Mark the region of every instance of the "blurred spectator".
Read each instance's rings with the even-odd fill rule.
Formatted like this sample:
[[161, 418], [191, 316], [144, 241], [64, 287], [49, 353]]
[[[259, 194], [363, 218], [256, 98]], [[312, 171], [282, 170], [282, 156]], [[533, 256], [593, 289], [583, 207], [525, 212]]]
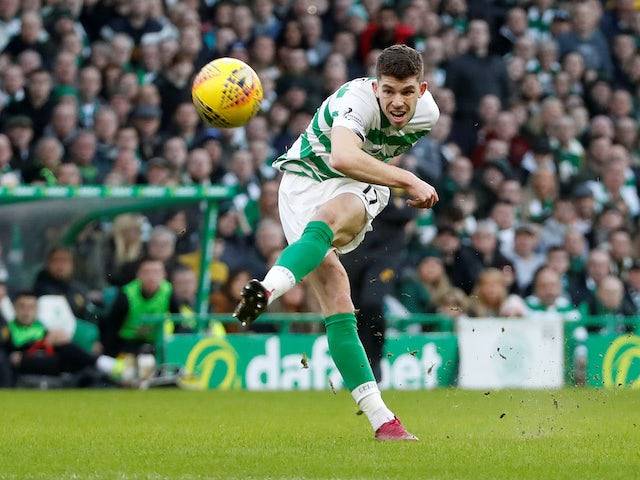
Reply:
[[448, 205], [456, 191], [469, 188], [470, 185], [473, 178], [473, 167], [469, 159], [465, 157], [459, 156], [451, 161], [447, 167], [447, 171], [442, 181], [442, 185], [440, 188], [440, 195], [441, 201], [444, 205]]
[[187, 210], [180, 210], [173, 212], [169, 212], [166, 217], [165, 224], [173, 233], [176, 237], [175, 248], [175, 253], [179, 255], [193, 252], [197, 250], [199, 241], [197, 229], [190, 223], [195, 221], [194, 220]]
[[626, 184], [626, 176], [628, 164], [622, 160], [616, 160], [614, 161], [608, 161], [606, 167], [602, 173], [602, 181], [591, 181], [588, 183], [594, 194], [597, 204], [602, 205], [609, 203], [616, 204], [619, 208], [624, 207], [633, 218], [640, 214], [640, 201], [635, 183], [635, 176], [631, 172], [630, 184]]
[[8, 325], [9, 337], [10, 361], [16, 374], [57, 375], [63, 372], [76, 373], [88, 367], [94, 367], [118, 380], [123, 378], [125, 369], [123, 362], [111, 357], [103, 355], [97, 356], [86, 352], [74, 344], [65, 332], [54, 330], [48, 331], [37, 318], [37, 296], [31, 292], [23, 291], [16, 296], [15, 303], [15, 317]]
[[9, 64], [4, 70], [2, 74], [2, 88], [0, 91], [0, 103], [3, 107], [11, 103], [21, 101], [25, 95], [25, 80], [23, 71], [20, 66], [13, 64]]
[[69, 162], [60, 164], [57, 168], [55, 172], [56, 180], [57, 184], [64, 186], [78, 186], [82, 184], [82, 179], [80, 170], [76, 164]]
[[473, 124], [477, 121], [476, 114], [480, 100], [484, 95], [494, 94], [505, 104], [509, 98], [510, 90], [506, 69], [503, 60], [489, 54], [490, 33], [488, 24], [483, 20], [470, 21], [467, 36], [469, 47], [469, 52], [451, 60], [447, 70], [446, 86], [455, 92], [457, 107], [453, 135], [463, 152], [470, 152], [475, 143]]
[[515, 234], [515, 228], [516, 214], [514, 205], [506, 201], [498, 201], [493, 206], [490, 215], [490, 219], [496, 224], [498, 231], [497, 236], [499, 243], [500, 252], [507, 258], [513, 253], [514, 240]]
[[175, 249], [176, 245], [176, 234], [169, 228], [165, 226], [157, 226], [151, 231], [147, 247], [147, 257], [151, 259], [160, 261], [163, 263], [168, 276], [170, 276], [177, 265], [176, 253]]
[[101, 72], [96, 68], [92, 66], [87, 66], [82, 69], [79, 74], [78, 93], [79, 100], [80, 124], [83, 128], [90, 128], [94, 126], [94, 117], [102, 105], [99, 95], [102, 87], [102, 81]]
[[29, 117], [21, 115], [8, 118], [5, 127], [6, 134], [10, 141], [13, 153], [11, 163], [14, 168], [22, 170], [27, 170], [29, 166], [29, 162], [32, 152], [32, 143], [34, 136], [33, 123]]
[[170, 164], [168, 161], [161, 157], [156, 157], [148, 160], [146, 167], [146, 183], [150, 185], [163, 186], [170, 186], [175, 184], [176, 180]]
[[587, 242], [583, 234], [577, 229], [568, 229], [565, 235], [564, 242], [564, 247], [569, 255], [569, 271], [573, 274], [577, 274], [582, 273], [585, 267], [588, 251], [588, 247]]
[[417, 267], [417, 279], [406, 278], [401, 284], [399, 297], [402, 304], [412, 313], [435, 313], [444, 308], [448, 308], [453, 302], [464, 303], [465, 295], [460, 289], [453, 287], [443, 267], [442, 259], [439, 252], [433, 248], [425, 252]]
[[469, 313], [470, 317], [512, 316], [517, 317], [526, 315], [527, 308], [523, 301], [520, 297], [513, 295], [509, 296], [502, 271], [492, 268], [483, 271], [480, 275], [470, 298]]
[[97, 184], [100, 173], [96, 165], [96, 158], [97, 146], [96, 137], [92, 130], [80, 130], [70, 143], [69, 150], [69, 160], [77, 165], [80, 171], [83, 183], [92, 184]]
[[529, 184], [525, 193], [525, 197], [522, 216], [525, 220], [538, 223], [542, 223], [550, 217], [553, 211], [555, 203], [557, 199], [559, 190], [556, 177], [553, 171], [544, 169], [538, 169], [530, 178]]
[[147, 349], [152, 349], [159, 334], [162, 323], [145, 323], [144, 316], [155, 315], [163, 315], [169, 313], [179, 313], [179, 306], [172, 295], [172, 286], [166, 279], [166, 272], [162, 261], [146, 258], [139, 263], [135, 279], [120, 288], [108, 314], [101, 324], [101, 337], [105, 350], [108, 354], [117, 355], [121, 353], [140, 353]]
[[589, 255], [584, 272], [574, 275], [571, 280], [570, 287], [570, 292], [572, 299], [574, 305], [579, 305], [583, 303], [594, 304], [594, 296], [600, 282], [606, 277], [611, 274], [611, 259], [609, 253], [603, 250], [595, 249]]
[[390, 6], [383, 6], [377, 13], [377, 20], [369, 24], [366, 29], [360, 36], [360, 55], [362, 59], [366, 58], [372, 50], [382, 50], [387, 47], [398, 43], [411, 44], [411, 38], [414, 32], [409, 26], [401, 23], [394, 7]]
[[46, 70], [36, 69], [28, 75], [26, 94], [23, 99], [14, 101], [9, 103], [2, 113], [2, 117], [6, 128], [6, 123], [9, 118], [20, 115], [25, 116], [33, 121], [35, 137], [39, 137], [43, 133], [44, 129], [49, 122], [52, 116], [55, 103], [51, 97], [52, 87], [52, 81], [51, 76]]
[[625, 228], [621, 228], [610, 232], [608, 240], [609, 246], [609, 252], [611, 256], [612, 264], [612, 273], [620, 277], [625, 277], [628, 270], [633, 263], [633, 258], [632, 243], [630, 234]]
[[562, 245], [551, 246], [547, 252], [546, 262], [545, 266], [553, 270], [559, 275], [563, 294], [568, 294], [569, 282], [570, 256], [566, 249]]
[[529, 224], [523, 224], [515, 230], [514, 244], [513, 253], [508, 258], [512, 263], [515, 270], [517, 291], [522, 295], [526, 293], [532, 282], [535, 273], [539, 267], [543, 265], [545, 257], [535, 252], [539, 242], [539, 236], [538, 232], [534, 226]]
[[635, 308], [636, 312], [640, 312], [640, 260], [636, 259], [629, 268], [627, 276], [629, 298]]
[[612, 204], [607, 204], [602, 210], [597, 217], [591, 230], [588, 234], [589, 243], [592, 248], [596, 248], [602, 244], [608, 241], [609, 234], [613, 231], [625, 227], [627, 223], [625, 218], [624, 211]]
[[195, 272], [187, 267], [180, 266], [173, 270], [171, 277], [171, 283], [173, 290], [174, 300], [179, 314], [181, 318], [181, 322], [177, 324], [171, 321], [166, 321], [164, 327], [164, 334], [169, 335], [176, 333], [188, 333], [197, 331], [197, 323], [194, 317], [197, 310], [196, 297], [198, 284]]
[[255, 35], [263, 35], [272, 39], [277, 37], [281, 29], [281, 22], [275, 14], [274, 11], [274, 2], [271, 0], [257, 0], [254, 5], [255, 19], [254, 31]]
[[269, 218], [278, 222], [280, 222], [280, 212], [278, 209], [278, 182], [274, 180], [263, 182], [260, 194], [259, 206], [260, 210], [260, 219]]
[[558, 39], [561, 57], [567, 53], [577, 51], [584, 57], [585, 65], [587, 69], [603, 75], [607, 78], [611, 78], [613, 73], [613, 68], [608, 45], [604, 36], [598, 28], [600, 9], [594, 7], [593, 2], [586, 2], [574, 3], [571, 14], [572, 26], [573, 31], [560, 35]]
[[105, 269], [108, 283], [117, 286], [121, 286], [132, 280], [135, 275], [135, 268], [138, 261], [142, 258], [143, 252], [143, 242], [142, 237], [143, 217], [139, 215], [127, 214], [123, 214], [114, 219], [111, 238], [109, 242], [105, 258]]
[[7, 44], [11, 38], [20, 32], [21, 26], [21, 21], [17, 16], [19, 9], [21, 3], [17, 0], [8, 0], [0, 3], [0, 51], [4, 50]]
[[45, 268], [39, 272], [36, 278], [33, 289], [35, 295], [39, 297], [45, 295], [60, 295], [65, 297], [74, 315], [78, 318], [88, 320], [91, 318], [87, 309], [89, 305], [88, 292], [86, 286], [74, 279], [74, 257], [71, 249], [64, 247], [54, 247], [48, 254]]
[[208, 185], [211, 184], [212, 164], [211, 158], [207, 150], [200, 148], [191, 150], [189, 153], [186, 162], [186, 167], [187, 173], [185, 183], [190, 184]]
[[231, 272], [228, 277], [227, 281], [216, 291], [211, 296], [212, 311], [216, 313], [232, 313], [240, 299], [240, 295], [243, 287], [252, 277], [252, 273], [246, 270], [239, 269]]
[[486, 220], [478, 223], [477, 227], [471, 237], [471, 244], [467, 246], [463, 246], [455, 262], [453, 269], [453, 278], [454, 284], [462, 289], [465, 293], [470, 294], [481, 272], [487, 268], [492, 268], [501, 269], [510, 263], [499, 251], [497, 247], [497, 226], [490, 220]]
[[577, 214], [576, 229], [583, 233], [590, 231], [594, 223], [597, 214], [595, 200], [591, 191], [587, 185], [578, 185], [574, 190], [572, 196]]
[[75, 104], [71, 102], [61, 102], [54, 107], [50, 124], [45, 128], [44, 133], [56, 137], [66, 148], [76, 135], [78, 128], [78, 119], [77, 110]]
[[540, 248], [545, 251], [554, 246], [561, 245], [564, 241], [565, 235], [568, 229], [577, 227], [577, 217], [574, 205], [570, 198], [559, 198], [554, 202], [552, 216], [545, 221], [541, 233], [541, 241]]
[[539, 312], [548, 313], [556, 313], [561, 315], [564, 320], [580, 320], [580, 314], [571, 303], [569, 299], [562, 295], [562, 288], [560, 275], [553, 269], [549, 267], [543, 267], [535, 274], [533, 293], [525, 299], [528, 308], [535, 313]]
[[149, 160], [158, 152], [162, 143], [162, 139], [159, 134], [161, 114], [160, 110], [157, 106], [149, 105], [140, 105], [133, 110], [131, 114], [132, 124], [138, 133], [139, 143], [139, 150], [142, 160]]
[[163, 37], [163, 27], [158, 21], [150, 17], [150, 12], [151, 0], [140, 0], [130, 4], [126, 14], [123, 16], [119, 16], [109, 22], [101, 31], [101, 36], [107, 40], [111, 40], [119, 33], [123, 33], [131, 37], [135, 44], [157, 41]]
[[[269, 258], [274, 254], [282, 250], [285, 246], [285, 240], [284, 233], [281, 226], [276, 221], [266, 218], [261, 220], [257, 227], [255, 237], [255, 248], [252, 255], [253, 262], [249, 259], [242, 259], [248, 267], [252, 263], [257, 267], [262, 265], [266, 266]], [[263, 272], [253, 272], [255, 276], [260, 277], [264, 275]]]
[[590, 299], [589, 306], [589, 313], [593, 315], [615, 315], [628, 316], [635, 315], [639, 312], [633, 305], [626, 301], [624, 285], [621, 280], [613, 276], [607, 276], [602, 279], [598, 285], [594, 296]]
[[39, 13], [31, 11], [32, 12], [24, 12], [21, 16], [20, 20], [21, 24], [19, 33], [14, 35], [9, 41], [3, 51], [14, 58], [18, 57], [20, 54], [28, 50], [32, 50], [36, 52], [44, 59], [50, 59], [53, 51], [53, 45], [47, 40], [48, 36], [43, 28], [42, 19]]
[[190, 89], [186, 88], [194, 70], [193, 65], [188, 56], [182, 55], [176, 55], [169, 66], [160, 75], [154, 83], [160, 92], [162, 92], [161, 100], [162, 120], [161, 124], [163, 129], [167, 129], [170, 125], [173, 114], [180, 103], [190, 101]]
[[22, 170], [22, 177], [25, 182], [32, 182], [43, 183], [47, 185], [51, 185], [56, 183], [56, 179], [55, 175], [58, 168], [62, 161], [64, 149], [61, 143], [53, 137], [42, 137], [35, 145], [30, 165]]
[[193, 316], [196, 310], [196, 297], [198, 285], [197, 281], [197, 277], [194, 271], [184, 266], [178, 266], [171, 276], [171, 282], [173, 286], [175, 300], [178, 306], [180, 314], [186, 317]]
[[499, 30], [497, 37], [492, 46], [493, 53], [502, 56], [511, 52], [519, 39], [523, 38], [527, 31], [527, 15], [526, 10], [516, 7], [509, 10], [506, 15], [505, 23]]
[[450, 225], [445, 224], [438, 226], [437, 232], [432, 244], [440, 252], [445, 269], [449, 278], [453, 278], [453, 270], [460, 253], [461, 245], [461, 241], [457, 231]]

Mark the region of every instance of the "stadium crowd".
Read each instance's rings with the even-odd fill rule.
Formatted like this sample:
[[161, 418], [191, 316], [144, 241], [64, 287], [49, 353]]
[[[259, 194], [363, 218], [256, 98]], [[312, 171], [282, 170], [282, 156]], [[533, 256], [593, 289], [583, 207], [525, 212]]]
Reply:
[[[433, 211], [415, 212], [397, 192], [358, 253], [345, 257], [360, 315], [380, 319], [383, 313], [438, 312], [453, 316], [524, 316], [533, 311], [556, 311], [568, 315], [636, 315], [640, 308], [639, 215], [640, 143], [638, 137], [640, 78], [640, 13], [634, 0], [560, 2], [553, 0], [410, 0], [385, 3], [381, 0], [256, 0], [252, 2], [203, 0], [0, 0], [0, 185], [198, 185], [221, 184], [238, 186], [238, 196], [221, 206], [212, 275], [211, 310], [231, 312], [247, 279], [263, 276], [285, 244], [277, 209], [278, 172], [269, 166], [306, 127], [323, 99], [353, 77], [373, 75], [379, 50], [395, 43], [408, 43], [424, 54], [425, 79], [442, 113], [435, 129], [397, 162], [435, 184], [441, 199]], [[89, 228], [75, 249], [57, 248], [48, 252], [41, 272], [29, 287], [37, 295], [66, 295], [75, 316], [94, 322], [91, 305], [104, 303], [104, 291], [117, 287], [112, 309], [101, 322], [103, 349], [114, 355], [145, 336], [123, 326], [151, 295], [159, 310], [177, 312], [194, 308], [200, 213], [197, 208], [144, 215], [127, 214]], [[243, 128], [220, 130], [203, 126], [191, 101], [190, 80], [205, 63], [225, 55], [248, 62], [259, 74], [265, 93], [262, 111]], [[15, 295], [20, 262], [5, 243], [0, 259], [0, 312], [13, 317], [9, 298]], [[273, 312], [302, 312], [313, 308], [313, 300], [301, 284], [272, 305]]]

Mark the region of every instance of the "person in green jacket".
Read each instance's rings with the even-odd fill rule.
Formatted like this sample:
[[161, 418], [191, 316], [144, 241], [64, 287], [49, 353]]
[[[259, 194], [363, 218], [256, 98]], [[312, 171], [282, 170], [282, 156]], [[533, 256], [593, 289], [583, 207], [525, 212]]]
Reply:
[[136, 278], [121, 288], [111, 308], [110, 312], [103, 321], [101, 327], [101, 337], [106, 353], [116, 356], [123, 353], [137, 354], [150, 352], [162, 331], [162, 323], [152, 324], [144, 322], [144, 317], [151, 315], [165, 315], [169, 313], [180, 313], [180, 307], [174, 298], [172, 285], [166, 278], [166, 271], [162, 261], [150, 258], [145, 258], [139, 263]]
[[89, 353], [72, 343], [69, 334], [63, 331], [55, 330], [48, 330], [37, 318], [37, 297], [34, 292], [24, 291], [18, 294], [15, 299], [15, 317], [8, 325], [9, 338], [8, 343], [10, 361], [15, 374], [58, 375], [64, 372], [74, 373], [89, 367], [93, 367], [117, 380], [128, 381], [132, 380], [135, 372], [127, 367], [123, 361], [104, 355], [96, 355]]
[[554, 313], [560, 315], [565, 321], [575, 321], [580, 320], [582, 316], [580, 311], [573, 305], [569, 299], [562, 294], [562, 287], [561, 278], [558, 272], [552, 268], [546, 266], [539, 269], [536, 274], [534, 280], [534, 293], [525, 299], [527, 306], [532, 313]]

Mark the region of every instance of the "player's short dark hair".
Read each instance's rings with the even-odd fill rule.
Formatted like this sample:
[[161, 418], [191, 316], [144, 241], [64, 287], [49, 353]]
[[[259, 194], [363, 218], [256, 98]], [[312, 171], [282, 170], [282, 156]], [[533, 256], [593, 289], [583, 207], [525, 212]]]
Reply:
[[390, 76], [400, 80], [403, 80], [413, 76], [417, 76], [421, 82], [423, 75], [423, 63], [421, 55], [414, 49], [406, 45], [401, 44], [397, 44], [384, 49], [378, 58], [376, 68], [376, 74], [379, 79], [383, 75]]

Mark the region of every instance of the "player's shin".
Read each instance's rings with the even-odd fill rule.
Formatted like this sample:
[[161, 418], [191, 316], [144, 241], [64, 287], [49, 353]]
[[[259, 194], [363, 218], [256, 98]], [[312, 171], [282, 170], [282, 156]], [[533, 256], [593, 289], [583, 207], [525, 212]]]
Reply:
[[351, 392], [354, 399], [369, 420], [374, 431], [385, 423], [394, 419], [394, 415], [386, 406], [383, 401], [363, 346], [357, 334], [356, 319], [354, 313], [339, 313], [326, 318], [325, 322], [329, 349], [333, 359], [344, 380], [345, 385]]
[[269, 271], [261, 283], [269, 293], [268, 303], [270, 303], [290, 289], [297, 283], [319, 266], [324, 259], [333, 241], [333, 233], [331, 229], [325, 222], [313, 221], [308, 223], [301, 237], [296, 241], [283, 250], [275, 265]]

